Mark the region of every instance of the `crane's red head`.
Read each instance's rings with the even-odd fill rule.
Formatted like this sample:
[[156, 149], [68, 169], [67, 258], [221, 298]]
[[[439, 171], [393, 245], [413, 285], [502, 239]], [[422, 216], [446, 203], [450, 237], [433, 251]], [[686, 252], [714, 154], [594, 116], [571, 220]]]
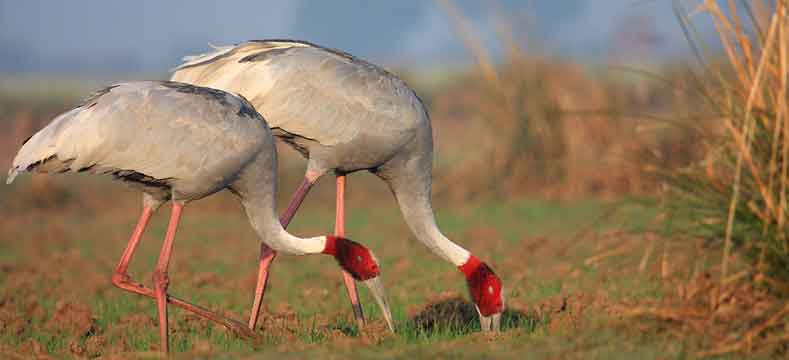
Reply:
[[479, 309], [480, 315], [487, 316], [500, 313], [504, 310], [504, 302], [502, 294], [502, 282], [489, 266], [472, 255], [471, 255], [466, 263], [458, 267], [464, 273], [470, 293], [472, 299]]
[[373, 254], [364, 246], [351, 240], [342, 237], [330, 236], [326, 236], [326, 245], [322, 253], [331, 255], [335, 257], [341, 267], [359, 281], [364, 281], [379, 276], [380, 272], [379, 265]]

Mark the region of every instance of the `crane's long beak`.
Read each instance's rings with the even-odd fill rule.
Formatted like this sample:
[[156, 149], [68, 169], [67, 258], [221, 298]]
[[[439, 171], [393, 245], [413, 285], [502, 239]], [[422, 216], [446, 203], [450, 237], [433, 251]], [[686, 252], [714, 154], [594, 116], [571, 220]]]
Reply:
[[385, 294], [383, 283], [380, 276], [363, 281], [363, 283], [366, 285], [373, 295], [381, 310], [384, 316], [387, 323], [389, 329], [394, 333], [394, 328], [390, 309], [387, 298]]
[[486, 332], [500, 332], [500, 325], [501, 313], [493, 314], [489, 316], [484, 316], [479, 312], [479, 308], [475, 305], [480, 319], [481, 331]]

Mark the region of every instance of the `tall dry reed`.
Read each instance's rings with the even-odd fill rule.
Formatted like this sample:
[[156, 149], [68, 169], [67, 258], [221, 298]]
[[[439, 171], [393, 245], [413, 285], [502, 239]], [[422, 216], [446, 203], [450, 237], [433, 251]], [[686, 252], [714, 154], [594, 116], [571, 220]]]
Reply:
[[[731, 259], [736, 254], [744, 254], [753, 264], [755, 277], [783, 288], [789, 277], [789, 244], [787, 222], [787, 185], [789, 181], [789, 118], [787, 114], [788, 36], [787, 1], [722, 1], [704, 0], [696, 8], [686, 9], [683, 2], [675, 1], [675, 8], [688, 37], [700, 60], [705, 73], [697, 77], [696, 87], [706, 99], [706, 106], [714, 110], [720, 130], [705, 139], [711, 146], [704, 160], [684, 171], [672, 181], [674, 198], [672, 210], [675, 215], [691, 220], [700, 233], [722, 247], [721, 278], [724, 283], [731, 274]], [[714, 24], [723, 55], [715, 55], [705, 50], [708, 46], [695, 31], [694, 24], [702, 16], [708, 16]]]

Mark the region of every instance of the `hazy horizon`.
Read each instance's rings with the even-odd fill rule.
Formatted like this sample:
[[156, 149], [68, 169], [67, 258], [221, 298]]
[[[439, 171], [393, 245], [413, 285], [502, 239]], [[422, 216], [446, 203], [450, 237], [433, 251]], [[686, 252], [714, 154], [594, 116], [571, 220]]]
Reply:
[[[209, 44], [230, 44], [250, 39], [271, 38], [303, 39], [347, 51], [377, 63], [415, 67], [468, 63], [470, 59], [443, 11], [432, 1], [365, 2], [361, 1], [329, 2], [288, 1], [281, 2], [245, 0], [219, 3], [175, 1], [110, 2], [90, 0], [77, 3], [34, 1], [18, 2], [0, 0], [0, 46], [4, 54], [0, 59], [0, 72], [32, 74], [161, 73], [178, 64], [182, 56], [207, 51]], [[518, 1], [498, 1], [501, 10], [513, 25], [516, 37], [528, 50], [588, 62], [598, 62], [616, 59], [658, 60], [686, 56], [688, 48], [669, 1], [610, 0], [603, 3], [590, 0], [577, 0], [560, 2]], [[500, 54], [495, 27], [495, 14], [489, 2], [455, 1], [457, 5], [470, 20], [483, 42], [493, 54]], [[631, 45], [636, 41], [647, 43], [646, 48]]]

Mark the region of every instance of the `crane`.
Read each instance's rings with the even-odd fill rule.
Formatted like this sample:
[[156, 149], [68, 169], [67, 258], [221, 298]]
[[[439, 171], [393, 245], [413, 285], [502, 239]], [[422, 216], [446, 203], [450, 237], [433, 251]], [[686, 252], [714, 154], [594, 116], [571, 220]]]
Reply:
[[[20, 172], [60, 173], [65, 172], [85, 172], [108, 176], [143, 192], [143, 211], [112, 277], [112, 283], [121, 289], [156, 299], [162, 351], [168, 351], [167, 302], [219, 323], [242, 335], [255, 336], [244, 324], [218, 315], [167, 293], [169, 283], [168, 268], [177, 227], [185, 205], [225, 189], [235, 194], [243, 206], [251, 224], [263, 243], [275, 251], [293, 255], [324, 254], [333, 256], [344, 270], [369, 287], [392, 330], [391, 316], [381, 280], [378, 262], [366, 247], [343, 237], [327, 236], [300, 238], [287, 233], [276, 216], [276, 152], [271, 131], [264, 120], [244, 98], [223, 91], [168, 81], [142, 81], [117, 84], [98, 91], [75, 108], [60, 115], [24, 143], [15, 158], [7, 180], [9, 185]], [[127, 269], [151, 215], [165, 202], [172, 202], [171, 214], [163, 245], [153, 275], [153, 289], [131, 280]]]
[[[297, 40], [253, 40], [231, 46], [217, 47], [212, 52], [184, 58], [184, 63], [173, 70], [172, 80], [229, 91], [245, 96], [267, 120], [274, 134], [308, 159], [305, 176], [280, 219], [286, 227], [313, 184], [326, 173], [334, 172], [336, 176], [336, 208], [335, 235], [344, 236], [344, 196], [347, 174], [362, 170], [369, 170], [388, 184], [412, 233], [436, 255], [458, 267], [464, 275], [483, 330], [498, 331], [504, 304], [501, 280], [487, 264], [444, 236], [436, 225], [431, 199], [433, 144], [430, 120], [424, 105], [412, 89], [395, 75], [377, 66], [344, 52]], [[262, 244], [256, 293], [248, 327], [255, 328], [269, 270], [276, 253]], [[357, 323], [365, 324], [352, 275], [343, 273]]]

